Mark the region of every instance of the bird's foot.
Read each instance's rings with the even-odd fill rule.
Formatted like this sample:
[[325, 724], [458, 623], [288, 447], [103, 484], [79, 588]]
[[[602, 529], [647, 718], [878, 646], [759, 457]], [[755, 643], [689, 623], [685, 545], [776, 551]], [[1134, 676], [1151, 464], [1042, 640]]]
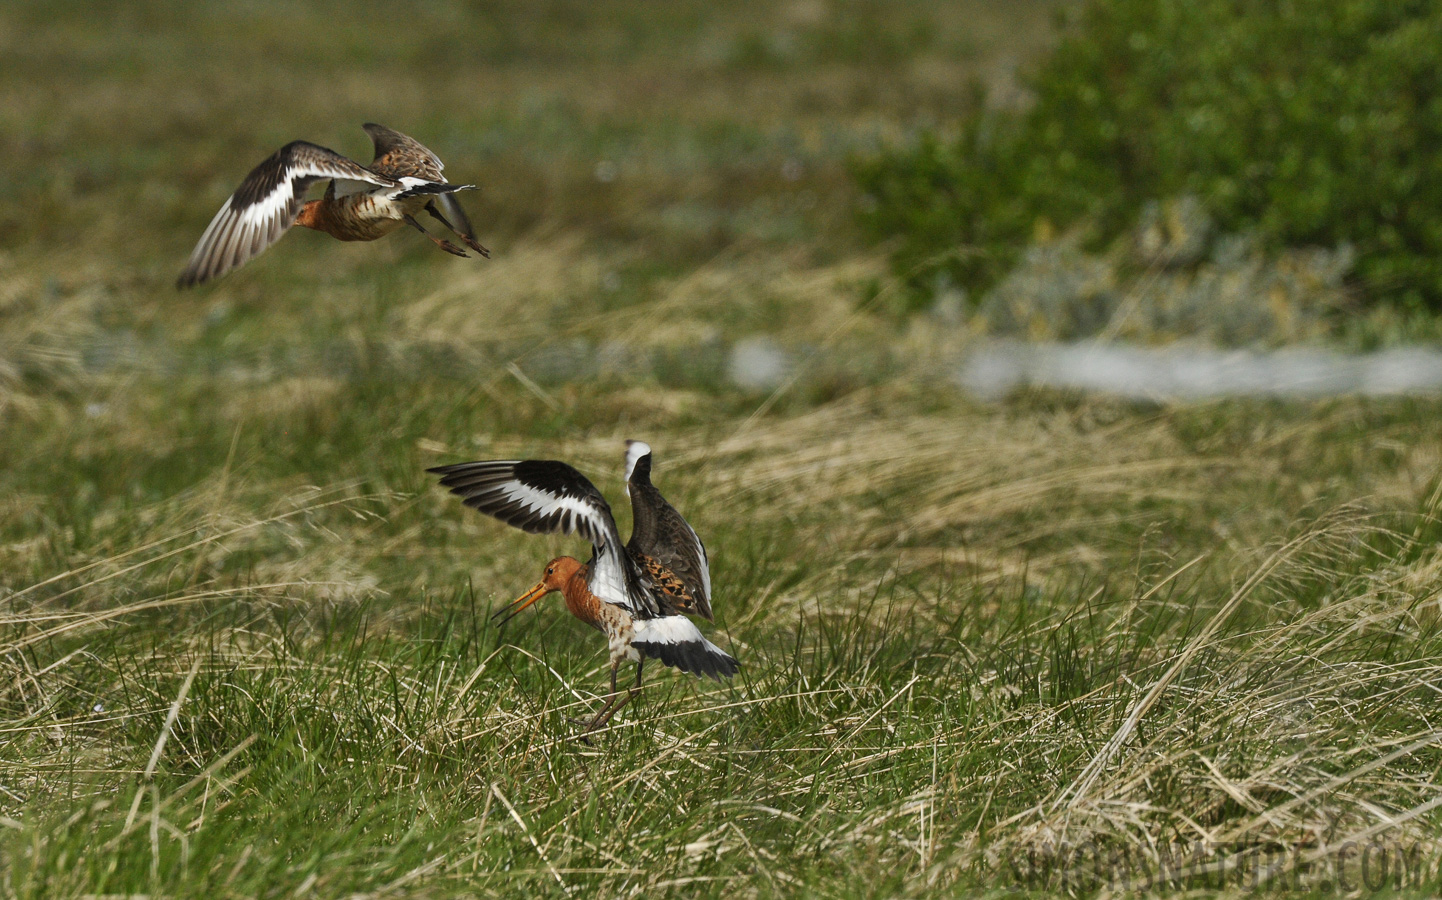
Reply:
[[443, 239], [435, 239], [437, 246], [443, 250], [454, 255], [465, 258], [469, 255], [461, 248], [447, 240]]
[[593, 730], [594, 717], [589, 719], [569, 716], [565, 717], [569, 723], [582, 729], [575, 737], [579, 742], [588, 746], [595, 746], [590, 736]]
[[490, 258], [490, 251], [475, 239], [466, 235], [460, 235], [463, 241], [473, 250], [483, 257]]

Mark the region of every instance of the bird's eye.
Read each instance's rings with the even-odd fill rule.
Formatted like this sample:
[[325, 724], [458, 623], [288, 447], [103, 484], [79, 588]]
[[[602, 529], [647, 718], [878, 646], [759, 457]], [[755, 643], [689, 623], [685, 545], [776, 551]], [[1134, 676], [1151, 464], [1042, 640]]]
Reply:
[[548, 575], [554, 574], [554, 567], [549, 567], [546, 572], [547, 576]]

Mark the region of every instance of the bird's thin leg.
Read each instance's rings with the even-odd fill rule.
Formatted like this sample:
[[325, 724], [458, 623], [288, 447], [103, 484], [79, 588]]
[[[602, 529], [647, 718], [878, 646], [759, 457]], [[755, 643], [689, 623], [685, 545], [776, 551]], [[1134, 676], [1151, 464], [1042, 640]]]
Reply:
[[484, 257], [490, 258], [490, 251], [464, 230], [459, 228], [444, 216], [436, 206], [435, 201], [430, 201], [424, 210], [454, 233], [471, 248]]
[[619, 660], [613, 660], [611, 667], [611, 689], [606, 702], [598, 713], [588, 720], [570, 718], [574, 724], [586, 726], [582, 736], [594, 730], [601, 715], [605, 714], [616, 700], [618, 695], [617, 682], [617, 675], [619, 667]]
[[587, 734], [608, 723], [611, 718], [624, 706], [633, 699], [640, 690], [644, 660], [638, 660], [636, 679], [634, 686], [623, 696], [616, 693], [615, 678], [615, 670], [613, 669], [612, 689], [614, 698], [618, 701], [602, 711], [587, 730]]
[[448, 241], [431, 235], [412, 215], [405, 214], [403, 219], [443, 250], [452, 254], [463, 257], [469, 257], [463, 249]]
[[617, 686], [617, 677], [620, 659], [612, 661], [611, 670], [611, 689], [606, 702], [601, 709], [586, 723], [582, 735], [582, 739], [597, 729], [602, 721], [608, 717], [620, 696]]

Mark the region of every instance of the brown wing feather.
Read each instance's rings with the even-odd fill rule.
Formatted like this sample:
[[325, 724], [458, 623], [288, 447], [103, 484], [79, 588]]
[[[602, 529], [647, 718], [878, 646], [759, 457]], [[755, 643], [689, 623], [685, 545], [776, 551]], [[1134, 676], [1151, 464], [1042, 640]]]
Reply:
[[375, 147], [375, 157], [369, 168], [374, 172], [393, 178], [414, 177], [436, 182], [445, 182], [442, 172], [444, 165], [432, 151], [408, 136], [392, 129], [373, 123], [367, 123], [362, 126], [372, 139]]
[[661, 609], [662, 615], [671, 615], [681, 613], [698, 616], [700, 610], [696, 599], [688, 589], [684, 580], [663, 563], [628, 546], [627, 552], [656, 589]]

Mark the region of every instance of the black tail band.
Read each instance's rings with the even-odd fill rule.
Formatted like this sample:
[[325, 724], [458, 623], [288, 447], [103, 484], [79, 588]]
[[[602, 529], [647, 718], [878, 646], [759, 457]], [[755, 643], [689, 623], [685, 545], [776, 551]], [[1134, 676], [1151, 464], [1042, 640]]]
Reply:
[[409, 188], [395, 195], [395, 199], [404, 199], [417, 196], [439, 194], [448, 194], [463, 190], [475, 189], [475, 185], [457, 185], [441, 182], [429, 182]]
[[739, 662], [713, 645], [695, 641], [679, 643], [665, 642], [636, 642], [632, 645], [646, 657], [694, 675], [712, 678], [719, 681], [723, 677], [731, 677], [739, 668]]

